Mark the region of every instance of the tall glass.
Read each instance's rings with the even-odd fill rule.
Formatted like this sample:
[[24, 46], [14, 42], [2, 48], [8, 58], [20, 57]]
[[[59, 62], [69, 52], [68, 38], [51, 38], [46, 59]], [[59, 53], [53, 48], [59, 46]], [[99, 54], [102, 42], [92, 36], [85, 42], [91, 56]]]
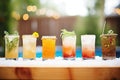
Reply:
[[82, 58], [85, 59], [94, 59], [95, 57], [95, 40], [96, 36], [94, 35], [81, 35], [81, 39], [82, 49]]
[[56, 58], [55, 57], [56, 45], [56, 36], [42, 36], [42, 56], [43, 60], [52, 59]]
[[7, 59], [11, 59], [16, 60], [18, 58], [18, 54], [19, 42], [19, 35], [5, 35], [5, 58]]
[[30, 35], [24, 35], [22, 36], [23, 42], [23, 59], [28, 59], [32, 60], [36, 58], [36, 40], [37, 40], [34, 36]]
[[115, 59], [116, 57], [116, 38], [117, 34], [103, 34], [100, 36], [101, 38], [102, 52], [102, 56], [103, 60], [111, 59]]
[[67, 60], [68, 59], [74, 60], [75, 59], [76, 51], [76, 35], [69, 35], [71, 36], [66, 36], [63, 38], [62, 39], [62, 46], [63, 54], [63, 58]]

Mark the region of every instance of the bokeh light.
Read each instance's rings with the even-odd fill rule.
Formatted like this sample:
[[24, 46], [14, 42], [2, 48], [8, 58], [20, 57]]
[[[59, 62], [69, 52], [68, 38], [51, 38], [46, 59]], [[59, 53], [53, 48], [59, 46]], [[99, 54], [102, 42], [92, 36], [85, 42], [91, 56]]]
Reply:
[[17, 20], [20, 20], [20, 14], [15, 11], [12, 12], [12, 17]]
[[36, 8], [38, 7], [29, 5], [28, 7], [27, 5], [27, 11], [30, 12], [34, 12], [38, 9]]
[[28, 20], [29, 19], [29, 15], [28, 14], [24, 14], [23, 16], [23, 20]]
[[116, 12], [119, 16], [120, 14], [120, 8], [116, 8], [115, 10], [115, 14]]

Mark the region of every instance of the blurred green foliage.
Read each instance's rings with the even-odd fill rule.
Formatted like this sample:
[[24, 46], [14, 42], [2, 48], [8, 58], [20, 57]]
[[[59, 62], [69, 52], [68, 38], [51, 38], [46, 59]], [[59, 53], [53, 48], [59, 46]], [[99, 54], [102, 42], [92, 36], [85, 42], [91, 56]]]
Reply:
[[33, 5], [37, 6], [38, 9], [40, 7], [40, 3], [39, 0], [11, 0], [11, 4], [14, 5], [14, 11], [15, 11], [21, 15], [22, 15], [26, 13], [27, 13], [31, 16], [34, 16], [36, 14], [33, 12], [29, 12], [26, 10], [27, 6], [31, 5], [32, 7]]
[[81, 41], [80, 36], [86, 34], [95, 34], [96, 36], [96, 46], [100, 46], [100, 35], [102, 31], [104, 20], [104, 0], [93, 0], [95, 1], [94, 6], [94, 7], [89, 6], [87, 7], [89, 14], [88, 12], [88, 16], [84, 17], [79, 17], [78, 15], [78, 18], [75, 25], [74, 24], [76, 35], [77, 33], [77, 46], [81, 45]]
[[[2, 47], [4, 53], [4, 31], [8, 31], [6, 32], [13, 33], [13, 32], [18, 30], [17, 29], [18, 22], [12, 15], [13, 12], [19, 13], [20, 15], [21, 16], [26, 13], [30, 14], [30, 16], [34, 16], [35, 13], [33, 12], [27, 12], [26, 7], [29, 5], [36, 5], [39, 9], [40, 5], [39, 0], [1, 0], [0, 3], [0, 47]], [[0, 56], [4, 56], [4, 55], [0, 53]]]

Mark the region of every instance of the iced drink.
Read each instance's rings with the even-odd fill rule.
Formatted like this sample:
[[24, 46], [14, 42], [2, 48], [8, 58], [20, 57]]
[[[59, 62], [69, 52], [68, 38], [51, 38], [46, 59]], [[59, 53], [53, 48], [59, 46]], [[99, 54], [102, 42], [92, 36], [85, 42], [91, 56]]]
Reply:
[[95, 57], [95, 35], [81, 35], [81, 39], [82, 49], [82, 58], [85, 59], [94, 59]]
[[5, 58], [8, 59], [12, 59], [16, 60], [18, 58], [18, 54], [19, 42], [19, 35], [5, 35]]
[[62, 46], [63, 58], [66, 60], [74, 60], [76, 55], [76, 35], [74, 31], [68, 31], [64, 29], [63, 29], [61, 34], [62, 40]]
[[117, 34], [103, 34], [100, 36], [101, 38], [102, 52], [102, 56], [103, 60], [111, 59], [115, 59], [116, 57], [116, 38]]
[[55, 57], [56, 49], [56, 36], [42, 36], [42, 56], [43, 60], [52, 59], [56, 58]]
[[23, 44], [23, 58], [26, 59], [30, 59], [31, 60], [36, 58], [36, 42], [37, 38], [32, 35], [24, 35], [22, 36]]
[[63, 56], [64, 59], [75, 59], [76, 49], [76, 36], [66, 36], [68, 37], [64, 37], [62, 40], [62, 44]]

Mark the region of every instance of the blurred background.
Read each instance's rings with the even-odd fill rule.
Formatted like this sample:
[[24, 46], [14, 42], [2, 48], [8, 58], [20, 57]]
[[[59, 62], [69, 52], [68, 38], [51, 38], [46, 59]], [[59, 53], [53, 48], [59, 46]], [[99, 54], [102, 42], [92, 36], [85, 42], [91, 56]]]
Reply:
[[105, 34], [109, 29], [111, 29], [116, 33], [118, 34], [117, 39], [117, 46], [119, 46], [120, 44], [120, 0], [1, 0], [0, 3], [0, 53], [1, 51], [0, 56], [3, 56], [4, 48], [4, 31], [7, 31], [12, 34], [14, 31], [18, 31], [20, 35], [20, 46], [22, 46], [22, 40], [21, 36], [24, 34], [31, 34], [36, 31], [37, 32], [41, 35], [40, 36], [37, 41], [37, 46], [41, 46], [41, 37], [45, 35], [53, 35], [57, 37], [57, 41], [56, 43], [57, 45], [61, 45], [61, 39], [60, 37], [61, 29], [66, 29], [70, 31], [75, 31], [77, 36], [77, 46], [80, 46], [80, 35], [85, 34], [95, 34], [96, 36], [96, 46], [100, 46], [100, 35], [102, 32], [102, 31], [105, 21], [107, 22], [105, 30]]

